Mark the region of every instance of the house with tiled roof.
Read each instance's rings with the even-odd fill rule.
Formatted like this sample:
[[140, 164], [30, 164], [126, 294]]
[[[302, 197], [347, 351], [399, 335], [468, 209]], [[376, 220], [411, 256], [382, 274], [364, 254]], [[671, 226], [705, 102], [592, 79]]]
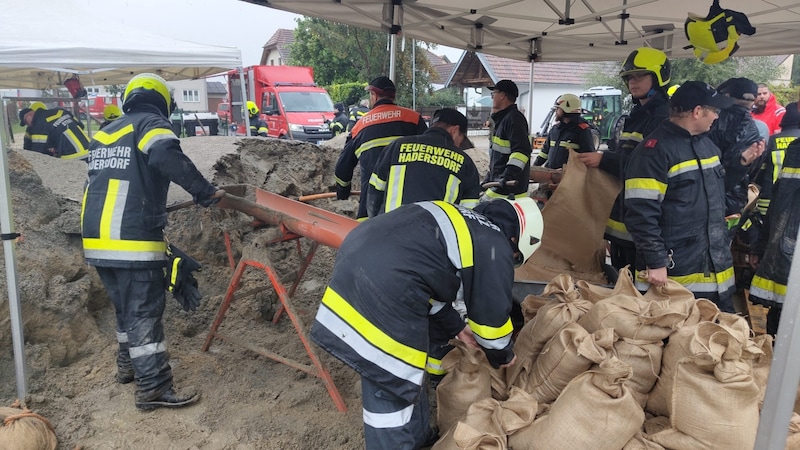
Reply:
[[487, 97], [490, 93], [487, 87], [492, 86], [502, 79], [510, 79], [516, 83], [521, 93], [516, 103], [520, 110], [527, 111], [529, 105], [530, 93], [531, 67], [533, 67], [533, 112], [529, 119], [532, 132], [537, 132], [558, 95], [572, 93], [578, 95], [591, 86], [587, 79], [589, 75], [599, 70], [618, 70], [614, 63], [583, 62], [579, 63], [563, 62], [544, 62], [531, 64], [527, 62], [515, 60], [474, 52], [464, 52], [451, 75], [445, 84], [462, 88], [474, 88]]
[[289, 57], [290, 51], [289, 45], [294, 42], [294, 30], [286, 29], [278, 29], [263, 47], [260, 65], [286, 65]]

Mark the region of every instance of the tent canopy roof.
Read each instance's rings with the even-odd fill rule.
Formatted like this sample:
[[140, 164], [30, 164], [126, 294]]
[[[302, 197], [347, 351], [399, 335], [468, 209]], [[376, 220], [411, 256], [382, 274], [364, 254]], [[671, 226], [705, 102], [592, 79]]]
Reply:
[[153, 71], [168, 80], [199, 78], [220, 73], [242, 65], [241, 52], [236, 48], [213, 46], [166, 38], [118, 24], [107, 26], [110, 34], [89, 32], [81, 28], [92, 14], [76, 7], [73, 1], [26, 0], [6, 3], [0, 16], [0, 88], [22, 88], [45, 89], [58, 85], [74, 74], [80, 75], [85, 85], [126, 84], [134, 74]]
[[[428, 42], [525, 61], [598, 61], [623, 60], [635, 47], [646, 46], [663, 49], [673, 58], [692, 58], [692, 50], [682, 48], [689, 45], [683, 27], [689, 13], [705, 18], [713, 1], [675, 0], [336, 0], [242, 0], [260, 5], [355, 26], [389, 32], [393, 24], [400, 25], [402, 35]], [[740, 48], [735, 56], [750, 56], [800, 53], [800, 2], [789, 0], [721, 0], [721, 7], [745, 13], [757, 31], [753, 36], [742, 35], [739, 40]], [[401, 5], [393, 8], [393, 2]]]

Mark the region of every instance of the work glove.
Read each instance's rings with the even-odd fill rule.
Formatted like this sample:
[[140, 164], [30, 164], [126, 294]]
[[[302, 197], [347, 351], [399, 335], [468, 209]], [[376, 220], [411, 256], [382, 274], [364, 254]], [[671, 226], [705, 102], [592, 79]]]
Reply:
[[192, 273], [194, 271], [200, 271], [202, 266], [195, 260], [173, 245], [168, 245], [167, 249], [168, 263], [166, 274], [167, 290], [171, 292], [175, 298], [182, 307], [184, 311], [195, 311], [200, 303], [202, 296], [198, 289], [198, 283]]
[[342, 186], [337, 183], [336, 186], [336, 198], [339, 200], [346, 200], [350, 197], [351, 193], [350, 185], [346, 186]]
[[499, 182], [501, 188], [507, 190], [516, 184], [518, 178], [522, 170], [516, 166], [506, 166], [504, 173]]
[[220, 201], [220, 197], [212, 197], [217, 193], [218, 189], [215, 187], [211, 186], [199, 194], [193, 195], [193, 199], [195, 203], [203, 207], [209, 207], [215, 204]]

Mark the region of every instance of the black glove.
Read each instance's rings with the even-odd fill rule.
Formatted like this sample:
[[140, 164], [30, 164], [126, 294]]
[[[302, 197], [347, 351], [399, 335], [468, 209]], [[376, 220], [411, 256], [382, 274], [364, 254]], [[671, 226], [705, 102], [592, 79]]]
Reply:
[[500, 187], [507, 190], [514, 186], [517, 182], [517, 180], [522, 170], [516, 166], [506, 166], [506, 168], [503, 175], [499, 181]]
[[217, 193], [218, 189], [214, 186], [210, 186], [199, 194], [193, 195], [193, 199], [195, 203], [203, 207], [209, 207], [215, 204], [220, 201], [220, 197], [212, 197]]
[[350, 185], [346, 186], [342, 186], [337, 183], [336, 186], [336, 198], [339, 200], [346, 200], [350, 197], [351, 193]]
[[169, 258], [166, 274], [167, 288], [185, 311], [195, 311], [200, 303], [202, 296], [198, 289], [198, 284], [192, 273], [194, 271], [200, 271], [202, 266], [195, 260], [173, 245], [168, 245], [167, 254]]

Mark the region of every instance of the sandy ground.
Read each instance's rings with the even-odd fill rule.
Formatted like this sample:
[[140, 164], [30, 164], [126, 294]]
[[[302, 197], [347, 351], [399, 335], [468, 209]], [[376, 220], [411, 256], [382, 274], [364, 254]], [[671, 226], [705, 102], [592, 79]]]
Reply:
[[[61, 449], [363, 449], [360, 392], [357, 374], [317, 349], [349, 411], [338, 412], [321, 379], [231, 343], [214, 340], [208, 352], [200, 351], [233, 273], [225, 248], [225, 233], [230, 237], [233, 259], [249, 258], [272, 262], [287, 288], [296, 278], [300, 262], [294, 242], [267, 244], [276, 234], [275, 227], [255, 229], [249, 216], [230, 211], [192, 207], [173, 212], [166, 233], [169, 240], [205, 265], [198, 277], [205, 298], [197, 312], [185, 313], [168, 294], [164, 325], [177, 389], [195, 387], [203, 396], [198, 404], [178, 410], [161, 409], [145, 413], [134, 408], [133, 386], [115, 383], [114, 311], [94, 270], [83, 262], [79, 225], [79, 203], [85, 178], [85, 163], [78, 161], [64, 161], [19, 149], [20, 138], [8, 155], [15, 230], [24, 236], [16, 246], [18, 282], [23, 317], [28, 379], [26, 406], [52, 421]], [[197, 137], [183, 139], [182, 146], [203, 173], [219, 185], [246, 183], [292, 198], [332, 190], [332, 168], [344, 140], [340, 138], [323, 147], [261, 138]], [[270, 322], [280, 303], [263, 272], [248, 268], [241, 284], [242, 288], [219, 331], [309, 366], [309, 359], [291, 321], [284, 316], [276, 325]], [[315, 313], [332, 268], [336, 250], [320, 246], [293, 299], [301, 330], [306, 330]], [[0, 311], [0, 406], [10, 406], [16, 395], [8, 305], [2, 295]], [[314, 205], [345, 215], [353, 215], [358, 202], [321, 200]], [[488, 164], [486, 137], [475, 137], [476, 149], [470, 151], [482, 173]], [[178, 188], [170, 190], [170, 204], [190, 198]], [[6, 292], [6, 277], [1, 277], [0, 290]], [[307, 252], [310, 241], [302, 239], [302, 250]]]

